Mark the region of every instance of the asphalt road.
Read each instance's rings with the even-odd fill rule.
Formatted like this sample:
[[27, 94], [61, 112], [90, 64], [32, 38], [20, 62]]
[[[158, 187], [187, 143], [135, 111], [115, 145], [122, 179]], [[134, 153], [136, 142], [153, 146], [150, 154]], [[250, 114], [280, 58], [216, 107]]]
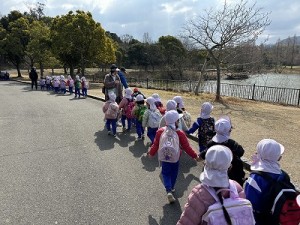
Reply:
[[135, 142], [135, 132], [122, 134], [120, 127], [117, 137], [108, 136], [104, 126], [102, 108], [103, 102], [90, 98], [78, 100], [69, 95], [62, 96], [45, 91], [32, 91], [29, 85], [11, 81], [1, 81], [0, 87], [0, 224], [26, 225], [31, 224], [100, 224], [158, 225], [175, 225], [180, 216], [190, 190], [199, 182], [198, 178], [202, 168], [202, 163], [197, 163], [185, 154], [181, 158], [180, 170], [177, 182], [175, 196], [179, 200], [172, 205], [168, 204], [163, 185], [160, 178], [160, 170], [157, 158], [149, 159], [145, 156], [147, 140]]

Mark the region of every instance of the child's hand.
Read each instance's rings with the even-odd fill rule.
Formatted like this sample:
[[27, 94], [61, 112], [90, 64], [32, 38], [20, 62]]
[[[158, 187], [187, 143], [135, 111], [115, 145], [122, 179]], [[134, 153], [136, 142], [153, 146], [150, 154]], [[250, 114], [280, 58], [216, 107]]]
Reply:
[[153, 158], [153, 155], [152, 157], [148, 151], [146, 154], [149, 158]]
[[201, 162], [202, 160], [202, 158], [198, 156], [194, 159], [198, 162]]

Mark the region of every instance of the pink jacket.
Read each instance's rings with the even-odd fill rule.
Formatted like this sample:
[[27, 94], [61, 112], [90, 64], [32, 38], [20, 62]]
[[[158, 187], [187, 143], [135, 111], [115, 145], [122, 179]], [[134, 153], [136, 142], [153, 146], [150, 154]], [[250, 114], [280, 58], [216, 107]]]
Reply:
[[[106, 101], [105, 104], [104, 104], [102, 109], [105, 115], [105, 119], [116, 119], [118, 116], [119, 108], [117, 103], [116, 102]], [[111, 110], [108, 108], [111, 107]]]
[[[206, 225], [206, 222], [202, 223], [202, 217], [206, 212], [207, 211], [209, 206], [215, 203], [215, 200], [202, 184], [199, 184], [193, 188], [189, 196], [188, 197], [188, 202], [185, 204], [183, 213], [182, 213], [177, 225]], [[235, 185], [236, 183], [238, 194], [239, 192], [239, 197], [244, 198], [245, 198], [245, 194], [243, 189], [238, 183], [234, 181]], [[224, 198], [230, 197], [229, 196], [229, 192], [227, 191], [223, 191], [222, 194]]]

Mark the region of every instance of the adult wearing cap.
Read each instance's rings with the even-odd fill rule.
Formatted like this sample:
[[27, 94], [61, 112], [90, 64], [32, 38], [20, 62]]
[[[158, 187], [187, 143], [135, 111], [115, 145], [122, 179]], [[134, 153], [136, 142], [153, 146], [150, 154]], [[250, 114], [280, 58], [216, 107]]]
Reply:
[[214, 145], [208, 149], [206, 157], [204, 169], [199, 178], [202, 184], [199, 184], [193, 188], [188, 198], [188, 201], [185, 205], [184, 210], [177, 224], [178, 225], [197, 225], [202, 224], [202, 217], [207, 211], [209, 206], [210, 206], [216, 202], [213, 196], [209, 193], [208, 188], [220, 189], [227, 189], [220, 192], [220, 197], [227, 198], [229, 197], [229, 191], [228, 189], [230, 184], [235, 185], [240, 198], [246, 198], [242, 188], [238, 183], [234, 181], [230, 181], [227, 172], [231, 165], [232, 157], [233, 157], [231, 151], [226, 146], [218, 145]]
[[122, 87], [120, 82], [120, 78], [118, 75], [118, 69], [116, 65], [114, 64], [112, 64], [110, 68], [110, 73], [106, 75], [104, 79], [105, 95], [105, 100], [108, 100], [109, 98], [109, 92], [114, 92], [116, 96], [116, 102], [119, 104], [122, 99]]
[[125, 89], [128, 88], [127, 79], [126, 81], [126, 76], [125, 76], [127, 73], [125, 68], [123, 67], [121, 67], [119, 71], [118, 69], [118, 74], [120, 78], [122, 84]]
[[[189, 143], [188, 139], [183, 131], [177, 129], [179, 120], [182, 115], [179, 115], [176, 110], [170, 110], [165, 114], [165, 118], [167, 126], [172, 129], [176, 131], [179, 139], [179, 143], [181, 147], [188, 155], [194, 159], [199, 160], [196, 152], [192, 148]], [[174, 188], [176, 181], [179, 169], [179, 160], [174, 163], [161, 161], [163, 182], [167, 193], [167, 198], [169, 203], [173, 203], [175, 200], [173, 193], [175, 190]], [[158, 129], [156, 133], [155, 138], [153, 144], [147, 154], [149, 157], [153, 157], [157, 153], [159, 149], [159, 145], [161, 136], [166, 127]]]
[[[207, 143], [207, 148], [208, 148], [215, 145], [223, 145], [227, 147], [231, 150], [233, 155], [232, 166], [228, 173], [230, 179], [237, 181], [241, 186], [242, 186], [245, 180], [245, 173], [243, 169], [243, 163], [241, 159], [241, 158], [244, 154], [244, 150], [242, 146], [237, 142], [234, 140], [230, 138], [232, 127], [230, 119], [228, 116], [224, 116], [215, 122], [215, 132], [216, 132], [215, 136], [213, 136], [212, 140]], [[201, 152], [200, 153], [200, 157], [205, 160], [206, 150], [205, 150]]]
[[[290, 183], [290, 179], [287, 173], [281, 170], [279, 162], [281, 158], [284, 151], [284, 146], [272, 139], [264, 139], [257, 143], [256, 152], [252, 157], [251, 171], [260, 171], [267, 174], [275, 180], [273, 181], [282, 181]], [[269, 202], [267, 198], [267, 193], [269, 193], [271, 189], [272, 184], [273, 183], [258, 174], [251, 173], [245, 185], [245, 190], [246, 198], [249, 199], [252, 204], [255, 218], [256, 220], [256, 225], [277, 225], [273, 223], [268, 221], [269, 216], [265, 211], [268, 207]]]

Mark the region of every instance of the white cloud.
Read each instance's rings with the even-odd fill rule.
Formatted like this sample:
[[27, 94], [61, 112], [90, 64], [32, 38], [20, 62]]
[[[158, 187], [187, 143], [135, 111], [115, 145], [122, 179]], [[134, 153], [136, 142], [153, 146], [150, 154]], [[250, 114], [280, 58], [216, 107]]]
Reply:
[[[0, 3], [0, 14], [6, 15], [13, 10], [18, 10], [22, 12], [29, 10], [25, 3], [34, 4], [41, 2], [45, 4], [45, 15], [53, 17], [57, 15], [63, 15], [67, 13], [71, 10], [76, 11], [77, 9], [91, 12], [95, 20], [100, 23], [104, 29], [119, 35], [127, 34], [131, 35], [135, 38], [141, 40], [144, 33], [148, 32], [151, 38], [156, 41], [161, 35], [171, 35], [175, 36], [179, 35], [180, 30], [186, 20], [197, 14], [198, 15], [202, 13], [204, 9], [214, 9], [221, 8], [226, 0], [166, 0], [162, 1], [156, 0], [87, 0], [22, 0], [2, 0]], [[265, 0], [261, 1], [257, 0], [257, 7], [262, 7], [265, 12], [271, 12], [269, 16], [272, 21], [271, 25], [267, 28], [262, 37], [269, 36], [271, 40], [275, 41], [279, 38], [283, 39], [294, 34], [300, 35], [299, 31], [300, 21], [300, 0], [287, 0], [283, 1]], [[227, 4], [241, 0], [227, 0]], [[255, 2], [251, 0], [248, 0], [250, 5]]]

